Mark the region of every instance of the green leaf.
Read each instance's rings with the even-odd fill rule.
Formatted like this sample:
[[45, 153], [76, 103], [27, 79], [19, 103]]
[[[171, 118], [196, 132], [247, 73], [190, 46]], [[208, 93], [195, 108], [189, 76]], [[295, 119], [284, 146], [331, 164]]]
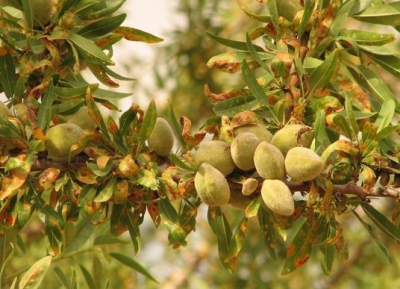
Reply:
[[95, 238], [93, 242], [94, 247], [95, 246], [104, 245], [121, 244], [125, 244], [129, 243], [129, 241], [121, 238], [119, 238], [109, 234], [104, 234], [106, 235], [100, 235]]
[[316, 1], [309, 0], [305, 0], [304, 3], [304, 10], [303, 14], [298, 30], [298, 38], [301, 39], [303, 35], [310, 18], [314, 10], [315, 2]]
[[148, 139], [155, 125], [157, 118], [157, 111], [156, 107], [155, 102], [156, 101], [152, 100], [150, 102], [143, 120], [139, 134], [139, 140], [143, 142]]
[[93, 22], [88, 25], [85, 26], [76, 33], [82, 36], [82, 37], [89, 38], [94, 38], [105, 35], [111, 32], [115, 29], [119, 27], [124, 21], [126, 17], [126, 14], [121, 14], [116, 16], [104, 18], [97, 21]]
[[242, 66], [242, 71], [243, 77], [251, 92], [253, 96], [255, 96], [259, 104], [266, 107], [269, 107], [268, 99], [267, 96], [265, 92], [257, 81], [250, 69], [246, 61], [244, 60], [243, 59]]
[[363, 210], [366, 214], [374, 223], [377, 227], [389, 237], [394, 239], [399, 242], [400, 240], [400, 229], [397, 227], [392, 223], [383, 215], [372, 206], [366, 202], [362, 202], [361, 206]]
[[256, 198], [255, 198], [250, 202], [245, 211], [245, 215], [248, 219], [249, 218], [253, 217], [257, 215], [260, 207], [261, 205], [261, 199], [262, 198], [258, 197]]
[[61, 284], [66, 288], [70, 288], [71, 284], [69, 279], [68, 278], [64, 273], [62, 269], [59, 269], [61, 268], [57, 266], [53, 268], [53, 270]]
[[316, 114], [315, 123], [314, 121], [314, 126], [315, 148], [315, 152], [319, 153], [320, 154], [330, 145], [330, 141], [328, 136], [326, 132], [326, 116], [324, 110], [318, 110]]
[[[245, 42], [237, 41], [232, 40], [220, 37], [210, 33], [211, 32], [206, 32], [207, 35], [212, 39], [219, 43], [231, 48], [238, 49], [236, 50], [248, 51], [248, 46]], [[252, 43], [252, 48], [256, 51], [263, 51], [265, 50], [261, 47], [257, 45], [253, 45]]]
[[143, 266], [134, 260], [124, 255], [117, 253], [111, 252], [113, 253], [109, 253], [109, 255], [122, 263], [127, 266], [134, 270], [143, 275], [149, 279], [157, 283], [158, 284], [159, 283]]
[[[391, 99], [395, 101], [395, 97], [393, 93], [384, 81], [379, 77], [370, 69], [364, 66], [365, 65], [361, 65], [357, 67], [359, 68], [358, 69], [361, 74], [363, 80], [365, 80], [367, 86], [378, 101], [382, 103], [383, 101]], [[400, 111], [400, 105], [398, 101], [396, 101], [396, 111]], [[360, 77], [356, 76], [356, 79]]]
[[75, 269], [72, 269], [72, 273], [70, 279], [70, 285], [69, 289], [78, 289], [77, 284], [77, 280], [76, 273]]
[[373, 227], [362, 219], [354, 209], [353, 211], [353, 213], [361, 223], [367, 230], [368, 232], [379, 247], [388, 259], [391, 264], [393, 264], [393, 259], [390, 253], [384, 245], [379, 239], [376, 235], [373, 229]]
[[306, 263], [310, 257], [312, 252], [313, 247], [313, 243], [315, 239], [318, 232], [319, 220], [315, 216], [310, 220], [306, 220], [300, 228], [287, 250], [286, 261], [285, 259], [284, 267], [281, 273], [283, 276], [293, 271]]
[[78, 49], [83, 55], [84, 56], [92, 60], [98, 59], [99, 60], [109, 65], [114, 65], [114, 62], [96, 45], [93, 42], [86, 38], [74, 33], [70, 33], [70, 39], [71, 41]]
[[332, 38], [336, 38], [338, 35], [343, 25], [343, 24], [347, 19], [349, 14], [352, 7], [356, 1], [357, 0], [349, 0], [351, 1], [347, 1], [340, 6], [338, 11], [336, 11], [336, 14], [334, 18], [330, 27], [329, 34]]
[[[277, 260], [277, 254], [275, 250], [275, 242], [277, 241], [278, 237], [278, 233], [276, 228], [275, 221], [273, 213], [262, 204], [262, 205], [259, 206], [258, 214], [257, 214], [260, 227], [262, 229], [263, 235], [264, 245], [269, 254], [272, 259]], [[259, 196], [260, 201], [258, 202], [261, 202], [261, 198]]]
[[334, 75], [338, 64], [338, 54], [337, 50], [335, 50], [323, 61], [324, 62], [320, 65], [310, 74], [309, 79], [309, 84], [310, 94], [317, 89], [323, 87], [327, 84], [328, 84], [331, 79]]
[[138, 41], [148, 43], [157, 43], [163, 41], [163, 39], [141, 30], [129, 27], [122, 27], [122, 26], [112, 31], [116, 34], [120, 34], [123, 35], [126, 40], [133, 41]]
[[389, 126], [392, 121], [393, 118], [395, 113], [395, 101], [392, 99], [388, 99], [383, 102], [380, 110], [376, 120], [374, 124], [378, 129], [377, 131], [378, 133], [383, 129]]
[[135, 220], [132, 214], [128, 213], [128, 219], [126, 223], [128, 228], [131, 240], [134, 247], [135, 254], [138, 255], [140, 252], [142, 247], [142, 243], [140, 231], [138, 223]]
[[209, 206], [207, 215], [208, 221], [213, 231], [217, 237], [218, 243], [218, 247], [219, 255], [220, 259], [226, 270], [232, 272], [234, 268], [234, 264], [231, 263], [229, 252], [229, 248], [232, 237], [232, 231], [225, 215], [221, 210], [220, 206]]
[[399, 44], [396, 42], [392, 42], [387, 44], [378, 46], [374, 45], [359, 45], [360, 50], [361, 50], [367, 53], [373, 57], [373, 58], [383, 56], [392, 56], [400, 54], [399, 49]]
[[10, 248], [11, 248], [9, 252], [6, 252], [5, 248], [4, 247], [6, 246], [7, 238], [6, 238], [10, 231], [5, 231], [7, 232], [3, 234], [0, 240], [0, 247], [3, 255], [2, 258], [2, 266], [0, 272], [0, 282], [3, 282], [4, 278], [3, 273], [4, 275], [4, 271], [7, 265], [11, 260], [13, 256], [15, 251], [15, 247], [13, 243], [11, 241], [9, 244]]
[[323, 269], [324, 273], [324, 274], [328, 276], [331, 273], [333, 265], [335, 253], [335, 246], [331, 245], [331, 246], [318, 247], [318, 257], [320, 261], [322, 269]]
[[335, 114], [332, 120], [339, 128], [343, 133], [343, 135], [352, 140], [355, 136], [353, 131], [349, 125], [349, 122], [347, 118], [340, 114]]
[[53, 82], [54, 81], [50, 80], [48, 85], [42, 98], [42, 101], [40, 106], [39, 109], [37, 117], [37, 122], [38, 126], [44, 130], [45, 130], [49, 127], [53, 114], [53, 103], [55, 100], [55, 96], [53, 93]]
[[242, 0], [237, 0], [237, 2], [239, 6], [250, 18], [263, 22], [267, 23], [271, 23], [272, 21], [271, 16], [269, 15], [258, 15], [248, 9], [248, 7], [244, 4]]
[[[81, 18], [90, 20], [93, 19], [98, 19], [105, 16], [108, 16], [117, 11], [126, 1], [127, 0], [122, 0], [118, 2], [114, 1], [107, 1], [107, 5], [101, 5], [102, 9], [89, 9], [89, 11], [83, 15], [82, 14]], [[104, 1], [98, 2], [100, 1], [96, 1], [94, 2], [100, 4]], [[110, 5], [111, 3], [116, 5]]]
[[112, 197], [116, 181], [116, 178], [111, 178], [113, 179], [110, 179], [106, 186], [100, 192], [96, 197], [94, 200], [94, 202], [106, 202]]
[[78, 197], [78, 203], [77, 201], [78, 206], [82, 207], [86, 205], [86, 204], [90, 202], [94, 199], [97, 192], [97, 188], [95, 186], [91, 185], [85, 185], [81, 190], [81, 191]]
[[[252, 43], [249, 35], [247, 33], [246, 35], [246, 44], [247, 48], [251, 55], [254, 60], [265, 70], [270, 74], [273, 75], [273, 74], [269, 66], [262, 60], [260, 55], [258, 54], [256, 50], [256, 46]], [[275, 78], [274, 79], [275, 81]]]
[[173, 106], [171, 102], [169, 102], [169, 117], [172, 129], [174, 133], [174, 134], [178, 141], [181, 148], [185, 148], [186, 146], [185, 140], [184, 139], [182, 135], [182, 125], [177, 121], [176, 116], [174, 111]]
[[22, 277], [19, 283], [19, 288], [22, 289], [33, 289], [40, 288], [41, 283], [49, 268], [51, 264], [52, 260], [52, 256], [50, 255], [41, 259], [33, 264], [29, 269]]
[[132, 122], [136, 119], [138, 110], [137, 109], [134, 105], [131, 105], [129, 109], [124, 112], [119, 119], [119, 129], [121, 133], [123, 136], [127, 134], [129, 126], [130, 126]]
[[170, 202], [169, 197], [164, 197], [159, 201], [158, 206], [162, 219], [162, 223], [166, 226], [169, 233], [169, 241], [174, 245], [179, 245], [186, 246], [187, 242], [186, 241], [186, 237], [187, 235], [185, 231], [182, 227], [180, 223], [179, 216]]
[[345, 107], [347, 115], [348, 121], [350, 123], [352, 130], [354, 133], [356, 139], [359, 131], [359, 127], [355, 117], [352, 105], [352, 99], [348, 96], [346, 94], [345, 99]]
[[243, 246], [245, 239], [246, 233], [248, 226], [248, 219], [249, 218], [243, 217], [241, 221], [240, 221], [230, 242], [229, 246], [228, 253], [233, 263], [235, 260], [240, 252]]
[[352, 16], [354, 18], [360, 21], [377, 24], [380, 24], [394, 26], [398, 26], [399, 22], [398, 20], [400, 16], [400, 2], [394, 2], [392, 3], [386, 3], [378, 5], [372, 5], [364, 10], [357, 14]]
[[276, 0], [270, 0], [266, 2], [268, 3], [267, 4], [268, 8], [272, 23], [276, 29], [279, 29], [279, 14]]
[[93, 278], [92, 275], [84, 266], [80, 265], [79, 265], [83, 274], [85, 280], [88, 287], [86, 288], [92, 289], [96, 289], [96, 286]]
[[79, 249], [87, 242], [94, 231], [95, 227], [91, 222], [91, 218], [89, 217], [85, 217], [84, 219], [80, 220], [80, 221], [76, 226], [74, 232], [74, 236], [64, 244], [65, 246], [63, 253], [66, 254], [77, 251]]
[[123, 93], [115, 91], [106, 90], [102, 89], [96, 89], [98, 90], [94, 91], [94, 96], [95, 94], [96, 99], [113, 100], [120, 100], [127, 97], [132, 95], [132, 93]]
[[8, 53], [4, 55], [0, 55], [0, 83], [8, 99], [10, 99], [13, 97], [15, 89], [16, 89], [16, 80], [17, 76], [16, 74], [14, 62], [12, 56]]
[[216, 115], [220, 116], [225, 115], [229, 117], [233, 117], [236, 114], [242, 111], [248, 110], [252, 110], [253, 108], [257, 107], [258, 103], [258, 102], [254, 96], [245, 96], [241, 97], [235, 97], [218, 103], [213, 106], [213, 111], [214, 111]]
[[21, 0], [24, 14], [28, 28], [29, 29], [32, 31], [33, 27], [34, 19], [33, 4], [31, 0]]

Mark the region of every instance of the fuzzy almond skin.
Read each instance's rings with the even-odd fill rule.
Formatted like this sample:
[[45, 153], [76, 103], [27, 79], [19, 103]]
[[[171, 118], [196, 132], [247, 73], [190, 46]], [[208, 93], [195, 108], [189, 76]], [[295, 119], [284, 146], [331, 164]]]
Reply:
[[199, 163], [208, 163], [221, 172], [224, 176], [228, 175], [233, 172], [235, 168], [235, 164], [232, 158], [229, 145], [225, 142], [217, 140], [213, 140], [211, 141], [203, 142], [199, 147], [195, 155]]
[[157, 120], [152, 132], [148, 139], [148, 145], [150, 149], [151, 149], [159, 156], [165, 157], [169, 155], [174, 145], [174, 135], [171, 127], [165, 119], [161, 118], [157, 118]]
[[[291, 125], [287, 125], [275, 133], [270, 143], [275, 146], [281, 151], [284, 156], [291, 148], [299, 146], [297, 141], [297, 137], [299, 130], [307, 126], [300, 124], [293, 124]], [[313, 138], [313, 132], [306, 132], [302, 134], [300, 141], [301, 141], [301, 146], [309, 148], [311, 145]]]
[[274, 212], [281, 215], [288, 216], [292, 215], [294, 212], [294, 202], [292, 194], [290, 190], [286, 184], [280, 180], [265, 180], [262, 185], [261, 192], [262, 199], [267, 207]]
[[252, 178], [248, 178], [243, 182], [242, 187], [242, 194], [246, 196], [253, 194], [253, 193], [258, 187], [258, 183], [257, 179]]
[[267, 130], [264, 126], [258, 124], [256, 125], [247, 125], [235, 128], [234, 131], [235, 135], [237, 136], [241, 134], [246, 132], [254, 134], [257, 138], [261, 141], [271, 142], [271, 140], [273, 136], [271, 132]]
[[230, 190], [229, 185], [224, 175], [218, 170], [211, 165], [207, 163], [202, 163], [195, 175], [194, 182], [195, 188], [202, 202], [208, 205], [218, 206], [223, 205], [228, 203], [230, 199]]
[[287, 174], [295, 181], [309, 181], [315, 179], [324, 169], [324, 164], [322, 158], [316, 153], [310, 149], [302, 147], [296, 147], [289, 150], [285, 158], [285, 166]]
[[53, 0], [31, 0], [32, 4], [34, 19], [34, 24], [33, 22], [34, 27], [39, 27], [44, 26], [49, 23], [50, 20], [52, 16], [52, 12], [53, 8], [54, 5]]
[[233, 161], [238, 168], [244, 171], [248, 171], [249, 170], [254, 169], [255, 165], [254, 164], [254, 154], [257, 147], [260, 141], [253, 133], [245, 132], [235, 137], [231, 145], [231, 154]]
[[[71, 123], [62, 123], [52, 127], [47, 131], [45, 141], [44, 139], [44, 144], [50, 158], [54, 160], [64, 161], [68, 160], [70, 151], [72, 146], [78, 144], [79, 139], [84, 133], [82, 129], [78, 125]], [[71, 157], [73, 157], [80, 153], [84, 148], [80, 148], [72, 153]]]
[[259, 175], [264, 179], [281, 179], [285, 176], [284, 157], [280, 150], [271, 144], [266, 142], [261, 142], [257, 147], [254, 155], [254, 159], [255, 167]]
[[87, 106], [82, 106], [78, 111], [73, 114], [66, 117], [67, 122], [76, 124], [82, 128], [83, 130], [95, 128], [96, 126], [95, 122], [93, 120], [89, 115]]

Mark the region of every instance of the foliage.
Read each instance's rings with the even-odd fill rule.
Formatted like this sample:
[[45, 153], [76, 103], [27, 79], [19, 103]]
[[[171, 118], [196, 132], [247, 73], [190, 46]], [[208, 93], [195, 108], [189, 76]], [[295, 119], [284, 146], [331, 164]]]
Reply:
[[[329, 274], [335, 258], [348, 259], [348, 250], [340, 217], [345, 214], [358, 219], [384, 254], [390, 259], [391, 254], [380, 239], [379, 230], [396, 243], [400, 238], [398, 204], [394, 207], [391, 220], [379, 211], [379, 206], [370, 204], [371, 199], [383, 197], [399, 199], [400, 173], [397, 117], [399, 112], [399, 103], [388, 86], [375, 72], [378, 66], [399, 78], [399, 61], [394, 34], [342, 28], [348, 19], [396, 27], [400, 2], [384, 3], [378, 0], [358, 1], [291, 1], [259, 1], [269, 14], [257, 14], [239, 0], [238, 4], [251, 21], [261, 22], [260, 26], [247, 34], [242, 41], [227, 39], [208, 33], [212, 39], [234, 50], [212, 57], [207, 65], [229, 73], [241, 73], [247, 86], [216, 94], [206, 87], [206, 97], [212, 102], [214, 115], [206, 120], [199, 132], [192, 132], [190, 119], [182, 116], [178, 122], [172, 105], [170, 109], [170, 122], [178, 144], [175, 152], [166, 157], [157, 156], [146, 144], [157, 121], [157, 107], [152, 100], [145, 111], [134, 103], [117, 119], [101, 116], [98, 106], [103, 106], [111, 110], [119, 110], [112, 102], [128, 96], [124, 93], [101, 89], [97, 84], [87, 83], [80, 71], [89, 69], [100, 83], [114, 88], [119, 86], [115, 80], [130, 80], [111, 71], [114, 44], [122, 39], [152, 43], [162, 41], [157, 36], [122, 25], [126, 15], [116, 13], [125, 1], [56, 0], [50, 22], [37, 27], [31, 1], [25, 0], [0, 2], [0, 91], [4, 92], [15, 116], [0, 117], [0, 135], [12, 142], [4, 143], [0, 161], [1, 171], [0, 212], [1, 282], [12, 288], [38, 288], [51, 267], [65, 288], [77, 287], [76, 268], [68, 277], [55, 263], [91, 250], [127, 266], [153, 281], [153, 276], [132, 257], [118, 252], [108, 252], [104, 245], [122, 243], [121, 235], [128, 232], [134, 253], [138, 254], [142, 247], [141, 230], [145, 214], [150, 216], [155, 226], [167, 228], [169, 244], [174, 248], [187, 245], [187, 236], [195, 230], [198, 211], [204, 205], [194, 189], [194, 178], [199, 166], [195, 152], [206, 136], [231, 144], [237, 127], [260, 124], [274, 133], [289, 124], [302, 124], [306, 126], [297, 134], [297, 142], [301, 145], [301, 135], [311, 131], [314, 135], [312, 148], [324, 161], [324, 171], [312, 181], [296, 182], [285, 177], [283, 181], [294, 195], [295, 211], [290, 217], [273, 213], [260, 198], [262, 179], [255, 170], [243, 171], [237, 168], [226, 177], [231, 191], [231, 205], [234, 192], [240, 190], [246, 179], [255, 178], [260, 184], [250, 196], [244, 199], [240, 218], [229, 219], [228, 206], [207, 206], [208, 222], [217, 239], [220, 260], [227, 271], [235, 270], [238, 256], [250, 231], [249, 220], [258, 220], [266, 251], [272, 259], [279, 259], [282, 254], [279, 250], [286, 239], [288, 229], [293, 235], [287, 245], [281, 273], [288, 274], [303, 265], [314, 253], [318, 256], [324, 273]], [[61, 123], [83, 106], [87, 106], [88, 114], [97, 127], [87, 129], [76, 145], [71, 147], [68, 161], [53, 161], [45, 150], [46, 132], [53, 126]], [[16, 249], [25, 250], [24, 233], [37, 223], [47, 239], [47, 251], [30, 267], [5, 280], [11, 274], [8, 265]], [[108, 288], [111, 281], [102, 277], [102, 264], [96, 254], [90, 271], [85, 264], [78, 264], [88, 288]], [[75, 158], [70, 157], [80, 149], [84, 150]]]

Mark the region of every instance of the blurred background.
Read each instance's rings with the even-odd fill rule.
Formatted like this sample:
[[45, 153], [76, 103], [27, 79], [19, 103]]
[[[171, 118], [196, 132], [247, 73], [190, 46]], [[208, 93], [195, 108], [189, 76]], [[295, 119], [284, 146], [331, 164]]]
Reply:
[[[168, 245], [167, 229], [163, 228], [156, 229], [150, 218], [146, 217], [145, 224], [141, 229], [143, 244], [142, 252], [134, 259], [147, 268], [160, 283], [158, 284], [114, 261], [105, 258], [106, 254], [95, 252], [80, 254], [68, 260], [62, 260], [56, 265], [64, 270], [66, 275], [70, 276], [73, 266], [87, 263], [90, 269], [93, 255], [103, 265], [104, 279], [110, 278], [110, 288], [191, 288], [195, 289], [208, 288], [271, 288], [275, 289], [292, 288], [296, 289], [309, 288], [341, 288], [345, 289], [358, 288], [370, 289], [385, 288], [400, 288], [399, 265], [400, 258], [398, 244], [390, 244], [378, 231], [374, 231], [388, 247], [393, 259], [392, 265], [361, 224], [352, 216], [341, 215], [339, 219], [344, 228], [344, 234], [348, 243], [350, 255], [348, 260], [344, 262], [336, 260], [331, 276], [325, 276], [318, 262], [318, 256], [313, 256], [306, 265], [285, 277], [280, 274], [287, 245], [298, 228], [289, 231], [286, 242], [279, 245], [280, 260], [275, 261], [270, 258], [264, 247], [262, 235], [256, 217], [250, 220], [248, 229], [249, 233], [237, 263], [237, 271], [231, 274], [225, 271], [219, 260], [216, 239], [207, 222], [206, 208], [202, 206], [197, 217], [196, 232], [188, 236], [188, 246], [175, 249]], [[145, 1], [127, 0], [123, 9], [129, 15], [124, 25], [134, 27], [153, 34], [164, 39], [162, 43], [149, 45], [136, 42], [121, 41], [114, 49], [114, 59], [117, 64], [115, 70], [121, 74], [135, 78], [136, 82], [120, 82], [121, 86], [118, 90], [122, 92], [133, 92], [133, 96], [120, 103], [121, 110], [126, 110], [133, 101], [145, 109], [150, 99], [155, 99], [159, 115], [164, 115], [169, 102], [173, 104], [177, 118], [185, 114], [197, 127], [212, 114], [211, 106], [204, 96], [203, 90], [206, 83], [214, 93], [241, 86], [243, 82], [240, 76], [227, 75], [207, 67], [206, 63], [213, 56], [227, 49], [204, 35], [206, 31], [227, 38], [244, 41], [246, 32], [251, 31], [258, 23], [249, 20], [235, 1], [225, 0], [204, 1], [200, 0], [186, 0], [176, 1], [154, 0]], [[35, 238], [32, 234], [25, 253], [15, 257], [16, 266], [22, 262], [31, 264], [43, 256], [43, 251], [36, 248], [44, 245], [43, 241], [34, 242]], [[128, 235], [125, 243], [103, 246], [104, 251], [117, 251], [134, 257], [134, 252]], [[231, 223], [236, 225], [244, 213], [231, 207], [223, 208]], [[54, 272], [46, 275], [46, 288], [59, 288], [54, 284], [60, 284]], [[78, 279], [83, 280], [81, 271], [77, 270]], [[382, 209], [391, 206], [382, 201]], [[87, 288], [82, 284], [80, 288]]]

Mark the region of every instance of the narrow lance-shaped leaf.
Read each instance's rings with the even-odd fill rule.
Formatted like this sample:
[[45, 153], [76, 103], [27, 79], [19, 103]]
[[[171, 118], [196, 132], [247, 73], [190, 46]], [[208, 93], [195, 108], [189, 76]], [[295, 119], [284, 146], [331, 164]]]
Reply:
[[83, 56], [96, 62], [96, 60], [99, 60], [109, 65], [114, 65], [114, 62], [96, 45], [91, 41], [88, 39], [77, 34], [71, 33], [70, 37], [70, 41], [76, 46], [81, 53], [83, 53]]
[[179, 216], [175, 210], [175, 209], [171, 204], [168, 197], [163, 197], [158, 203], [158, 208], [159, 208], [162, 220], [162, 223], [166, 226], [169, 233], [169, 238], [170, 242], [174, 245], [181, 245], [185, 246], [187, 242], [186, 241], [186, 233], [180, 224], [179, 220]]
[[388, 219], [372, 206], [370, 204], [363, 202], [361, 206], [363, 210], [366, 214], [374, 223], [378, 228], [388, 236], [398, 241], [400, 241], [400, 229], [393, 224]]
[[147, 269], [146, 269], [140, 264], [134, 260], [124, 255], [117, 253], [110, 253], [109, 255], [125, 265], [129, 267], [139, 273], [143, 275], [149, 279], [157, 283], [159, 282], [149, 273]]
[[163, 41], [163, 39], [141, 30], [129, 27], [119, 27], [113, 31], [114, 33], [123, 35], [125, 39], [132, 41], [138, 41], [148, 43], [157, 43]]
[[[277, 254], [275, 250], [275, 241], [276, 243], [278, 237], [278, 233], [275, 224], [276, 221], [274, 220], [273, 213], [263, 205], [261, 204], [261, 206], [259, 206], [258, 214], [257, 214], [260, 227], [262, 230], [264, 242], [264, 245], [269, 254], [272, 259], [276, 260], [277, 258]], [[260, 201], [261, 203], [261, 198], [259, 196]]]
[[135, 253], [137, 256], [141, 250], [142, 244], [140, 231], [138, 223], [135, 220], [130, 212], [128, 212], [128, 217], [127, 224], [131, 240], [134, 247]]
[[259, 103], [265, 107], [269, 107], [268, 99], [265, 92], [259, 84], [251, 71], [246, 61], [244, 60], [243, 59], [242, 66], [242, 71], [243, 77], [249, 88], [253, 96], [255, 96]]
[[236, 259], [242, 248], [245, 240], [246, 233], [248, 226], [248, 219], [244, 216], [239, 223], [234, 233], [230, 243], [229, 246], [229, 252], [231, 260], [232, 267], [235, 268], [236, 266]]
[[45, 257], [33, 264], [30, 268], [22, 277], [19, 284], [19, 288], [21, 289], [26, 288], [33, 289], [40, 288], [41, 283], [49, 268], [52, 261], [52, 256], [50, 255]]
[[85, 26], [80, 30], [77, 33], [82, 36], [88, 38], [94, 38], [100, 36], [105, 35], [111, 32], [122, 24], [126, 17], [126, 14], [121, 14], [116, 16], [104, 18], [97, 21], [93, 22], [88, 25]]
[[5, 94], [6, 94], [7, 98], [11, 99], [13, 97], [16, 86], [16, 76], [15, 67], [12, 56], [8, 53], [4, 55], [0, 55], [0, 83], [3, 88]]
[[388, 259], [390, 263], [393, 263], [393, 259], [391, 255], [387, 249], [384, 245], [379, 239], [375, 233], [372, 226], [363, 220], [356, 211], [353, 210], [352, 212], [366, 229], [376, 243]]
[[372, 5], [364, 10], [357, 14], [352, 16], [354, 18], [360, 21], [377, 24], [381, 24], [385, 25], [396, 26], [398, 25], [398, 20], [400, 16], [400, 2], [394, 2], [392, 3], [386, 3], [378, 5]]
[[[211, 32], [206, 32], [207, 35], [212, 39], [219, 43], [231, 48], [238, 49], [236, 50], [248, 51], [248, 47], [247, 43], [239, 41], [232, 40], [220, 37], [210, 33]], [[257, 45], [253, 45], [253, 49], [256, 51], [263, 51], [265, 50], [261, 47]]]
[[307, 219], [304, 223], [300, 228], [292, 242], [289, 246], [287, 250], [287, 254], [283, 269], [281, 273], [283, 275], [287, 274], [293, 271], [306, 263], [310, 257], [312, 252], [314, 239], [315, 240], [319, 225], [319, 221], [315, 216], [311, 219]]
[[[270, 74], [273, 75], [273, 74], [269, 66], [262, 60], [260, 56], [257, 52], [256, 48], [257, 48], [251, 41], [249, 34], [246, 34], [246, 46], [254, 60], [264, 69]], [[276, 81], [275, 77], [274, 80]]]
[[378, 133], [383, 129], [389, 126], [394, 116], [395, 110], [395, 102], [393, 99], [389, 99], [384, 101], [382, 105], [377, 118], [374, 124], [378, 129], [377, 131]]
[[140, 152], [141, 148], [146, 140], [148, 139], [150, 135], [154, 128], [157, 118], [157, 109], [154, 100], [151, 100], [148, 107], [143, 119], [139, 134], [138, 136], [139, 140], [137, 152]]
[[230, 242], [232, 238], [232, 231], [224, 213], [221, 210], [220, 206], [209, 206], [208, 211], [208, 221], [213, 231], [217, 237], [218, 241], [218, 246], [219, 256], [221, 261], [224, 266], [228, 271], [232, 272], [234, 268], [232, 266], [229, 254], [229, 248]]
[[172, 130], [173, 130], [174, 134], [178, 141], [181, 148], [185, 148], [186, 146], [184, 138], [183, 140], [182, 131], [182, 127], [177, 120], [176, 117], [173, 107], [172, 103], [169, 103], [169, 113]]
[[333, 76], [334, 75], [337, 68], [338, 60], [338, 55], [337, 50], [335, 50], [323, 61], [324, 62], [320, 65], [310, 74], [309, 79], [310, 94], [314, 91], [319, 88], [321, 88], [328, 84], [330, 80]]
[[92, 289], [96, 289], [96, 285], [92, 276], [92, 275], [84, 266], [80, 265], [81, 270], [84, 276], [84, 278], [88, 287], [86, 288]]
[[48, 127], [52, 118], [53, 114], [52, 109], [53, 111], [53, 103], [55, 100], [55, 96], [53, 92], [53, 86], [54, 88], [53, 82], [51, 79], [42, 98], [42, 102], [39, 108], [39, 109], [37, 117], [37, 122], [38, 126], [44, 130], [46, 130]]

